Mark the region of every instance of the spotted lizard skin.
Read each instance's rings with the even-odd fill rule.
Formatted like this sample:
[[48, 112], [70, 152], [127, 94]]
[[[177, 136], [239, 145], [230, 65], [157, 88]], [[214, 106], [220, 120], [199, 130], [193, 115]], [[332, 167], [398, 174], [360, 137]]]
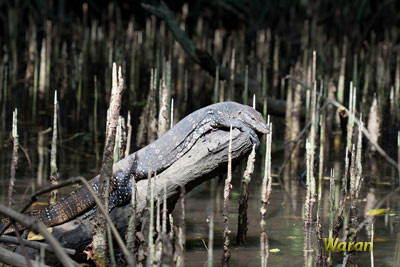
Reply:
[[[125, 203], [130, 199], [131, 193], [131, 179], [139, 180], [147, 178], [149, 174], [160, 173], [188, 152], [200, 137], [209, 132], [215, 129], [232, 127], [249, 133], [253, 142], [257, 145], [259, 144], [258, 138], [256, 133], [266, 134], [270, 131], [261, 114], [252, 108], [244, 105], [233, 102], [222, 102], [205, 107], [194, 112], [184, 118], [172, 128], [157, 140], [143, 148], [119, 161], [113, 167], [113, 177], [110, 182], [110, 197], [109, 208], [111, 209], [116, 206]], [[57, 202], [43, 209], [34, 211], [27, 214], [42, 221], [45, 225], [49, 226], [58, 225], [74, 218], [86, 211], [95, 206], [95, 201], [85, 186], [81, 186]], [[97, 193], [98, 192], [98, 175], [89, 182]], [[2, 224], [6, 223], [8, 219], [2, 219]], [[16, 226], [22, 229], [22, 226]]]

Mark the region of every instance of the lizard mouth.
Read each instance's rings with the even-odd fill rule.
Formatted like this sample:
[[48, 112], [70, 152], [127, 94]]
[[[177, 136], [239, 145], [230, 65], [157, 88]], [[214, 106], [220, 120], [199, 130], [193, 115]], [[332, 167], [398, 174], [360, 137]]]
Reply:
[[261, 134], [268, 134], [270, 133], [270, 129], [268, 125], [263, 121], [261, 122], [256, 122], [256, 125], [253, 124], [252, 127], [255, 131]]
[[269, 126], [263, 121], [262, 122], [252, 121], [254, 122], [250, 124], [246, 121], [243, 121], [245, 125], [246, 125], [250, 128], [254, 130], [258, 134], [269, 134], [270, 132]]
[[270, 129], [269, 129], [268, 125], [264, 124], [266, 125], [264, 125], [261, 127], [257, 127], [256, 130], [257, 131], [260, 133], [264, 134], [268, 134], [270, 133]]

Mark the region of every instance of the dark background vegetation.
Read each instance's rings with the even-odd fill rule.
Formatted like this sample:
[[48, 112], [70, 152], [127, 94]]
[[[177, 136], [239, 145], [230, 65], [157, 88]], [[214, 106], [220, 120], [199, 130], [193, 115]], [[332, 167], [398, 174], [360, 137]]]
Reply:
[[[298, 1], [281, 0], [263, 1], [214, 0], [210, 1], [198, 0], [200, 1], [189, 1], [189, 10], [185, 30], [192, 39], [199, 35], [196, 31], [196, 22], [201, 17], [205, 25], [203, 34], [213, 37], [213, 31], [218, 28], [223, 28], [234, 33], [242, 30], [245, 36], [246, 53], [254, 48], [258, 30], [269, 28], [272, 33], [272, 44], [278, 35], [282, 44], [279, 51], [280, 55], [279, 77], [284, 77], [302, 56], [301, 41], [305, 20], [309, 21], [310, 30], [314, 23], [319, 26], [328, 45], [335, 45], [340, 49], [345, 37], [348, 41], [348, 55], [357, 54], [363, 49], [368, 53], [370, 46], [390, 38], [392, 44], [397, 44], [400, 37], [397, 30], [400, 24], [400, 1], [392, 0], [375, 1], [371, 0], [362, 0], [348, 1], [344, 0]], [[13, 104], [6, 107], [6, 119], [10, 120], [13, 107], [22, 108], [29, 100], [23, 79], [25, 74], [27, 53], [27, 30], [31, 24], [37, 24], [37, 50], [40, 51], [42, 39], [46, 36], [46, 20], [51, 20], [54, 25], [58, 25], [56, 34], [62, 37], [68, 46], [68, 57], [75, 53], [79, 53], [82, 47], [71, 47], [73, 40], [82, 37], [84, 32], [70, 25], [90, 26], [95, 20], [108, 31], [109, 21], [117, 21], [116, 33], [113, 40], [117, 47], [125, 41], [125, 33], [129, 21], [135, 20], [135, 29], [143, 29], [150, 14], [141, 7], [142, 1], [82, 1], [72, 0], [49, 1], [37, 0], [15, 1], [0, 0], [0, 49], [11, 51], [11, 39], [16, 40], [19, 60], [17, 78], [16, 82], [10, 81], [9, 86], [12, 93], [8, 100]], [[104, 61], [89, 59], [89, 67], [84, 74], [84, 89], [90, 89], [90, 93], [84, 93], [83, 114], [91, 113], [93, 104], [93, 76], [102, 77], [109, 74], [104, 66]], [[135, 102], [133, 112], [139, 115], [148, 90], [150, 68], [154, 68], [154, 62], [139, 65], [142, 70], [136, 100], [128, 96], [124, 98], [122, 114], [126, 115], [128, 104]], [[66, 127], [76, 131], [86, 130], [90, 127], [86, 118], [78, 125], [67, 119], [71, 111], [76, 109], [75, 90], [67, 90], [65, 99], [59, 99], [63, 106], [60, 117]], [[186, 113], [210, 103], [210, 98], [205, 94], [198, 95], [190, 91]], [[39, 107], [46, 110], [42, 115], [47, 125], [51, 120], [51, 101], [47, 101]], [[177, 14], [181, 13], [184, 1], [166, 1], [167, 5]], [[14, 7], [18, 32], [10, 32], [10, 17], [9, 9]], [[321, 70], [327, 73], [335, 72], [331, 56], [324, 61]], [[121, 65], [125, 51], [117, 52], [114, 59]], [[389, 55], [389, 61], [392, 76], [394, 72], [395, 58]], [[88, 3], [88, 16], [83, 18], [82, 7], [83, 3]], [[317, 39], [308, 35], [311, 49], [315, 49]], [[99, 84], [102, 100], [106, 89], [103, 84]], [[346, 71], [346, 86], [351, 78], [351, 71]], [[346, 69], [351, 70], [352, 59], [348, 59]], [[21, 113], [21, 118], [25, 121], [29, 120], [29, 115]], [[53, 82], [50, 89], [55, 90], [59, 85]], [[272, 77], [272, 68], [268, 67], [268, 77]], [[134, 124], [138, 124], [139, 116], [134, 116]], [[100, 100], [100, 107], [107, 106], [104, 101]], [[72, 75], [68, 78], [73, 81], [78, 79]], [[11, 125], [9, 120], [6, 124], [8, 131]], [[64, 64], [73, 64], [73, 58]], [[254, 71], [250, 71], [250, 76], [255, 76]], [[276, 95], [284, 100], [285, 95]], [[132, 77], [126, 77], [127, 84]], [[114, 8], [110, 8], [111, 3], [115, 3]], [[70, 87], [76, 88], [72, 81]], [[157, 18], [157, 26], [161, 23]], [[172, 65], [176, 63], [173, 58]], [[55, 63], [52, 68], [57, 68]]]
[[[368, 36], [371, 31], [375, 32], [378, 39], [383, 39], [385, 30], [390, 30], [394, 27], [400, 27], [400, 2], [395, 0], [376, 1], [372, 0], [357, 0], [353, 1], [341, 0], [329, 0], [313, 1], [303, 0], [299, 1], [291, 0], [277, 0], [267, 1], [255, 0], [251, 1], [229, 0], [195, 0], [190, 2], [188, 25], [194, 25], [198, 17], [202, 17], [215, 27], [222, 27], [234, 30], [246, 27], [246, 33], [250, 37], [255, 34], [256, 30], [267, 26], [278, 33], [287, 35], [287, 38], [295, 38], [299, 34], [293, 26], [302, 24], [304, 20], [316, 17], [318, 25], [324, 25], [329, 37], [336, 37], [347, 36], [356, 43], [361, 44]], [[107, 8], [110, 2], [114, 2], [120, 9], [114, 12], [120, 12], [124, 25], [134, 15], [137, 22], [144, 26], [147, 14], [140, 4], [147, 1], [97, 1], [62, 0], [58, 1], [30, 0], [13, 1], [1, 0], [0, 5], [1, 33], [2, 39], [6, 39], [8, 22], [6, 9], [10, 6], [19, 7], [19, 15], [26, 18], [25, 22], [29, 23], [28, 14], [32, 15], [35, 21], [39, 24], [47, 19], [64, 23], [66, 27], [64, 31], [68, 34], [68, 24], [73, 20], [82, 18], [82, 2], [88, 2], [89, 18], [100, 20], [104, 19]], [[180, 12], [183, 4], [188, 1], [176, 0], [178, 1], [164, 1], [174, 12]], [[21, 34], [24, 30], [23, 24], [21, 25]], [[189, 26], [189, 32], [194, 32]]]

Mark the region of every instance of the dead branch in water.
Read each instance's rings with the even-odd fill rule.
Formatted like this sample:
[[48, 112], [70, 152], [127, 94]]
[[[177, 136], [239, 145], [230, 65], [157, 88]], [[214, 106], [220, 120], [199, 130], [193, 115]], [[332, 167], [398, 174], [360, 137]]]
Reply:
[[[118, 77], [117, 74], [117, 66], [114, 62], [112, 73], [112, 93], [110, 101], [109, 114], [109, 118], [107, 123], [105, 144], [103, 154], [102, 164], [99, 179], [99, 198], [101, 203], [104, 203], [106, 212], [108, 209], [110, 179], [113, 179], [113, 158], [116, 134], [116, 130], [118, 123], [121, 104], [121, 99], [124, 87], [124, 82], [122, 78], [122, 74], [121, 65], [118, 69]], [[104, 267], [107, 263], [107, 259], [106, 224], [105, 213], [99, 210], [98, 209], [95, 221], [95, 227], [92, 241], [96, 264]], [[87, 189], [91, 189], [90, 185]]]
[[17, 108], [13, 113], [12, 133], [13, 143], [13, 150], [11, 166], [11, 171], [8, 190], [8, 206], [12, 207], [13, 203], [13, 195], [15, 180], [16, 170], [18, 163], [18, 151], [19, 145], [17, 127]]
[[[0, 247], [0, 253], [1, 261], [6, 264], [10, 266], [14, 266], [23, 267], [28, 266], [26, 261], [24, 257], [18, 254], [6, 249], [2, 247]], [[31, 263], [34, 267], [35, 266], [49, 267], [49, 265], [42, 265], [38, 262], [30, 260], [30, 265]]]
[[[23, 239], [22, 241], [25, 246], [30, 247], [35, 249], [39, 249], [43, 248], [51, 252], [54, 252], [54, 248], [45, 243], [34, 241]], [[20, 242], [17, 237], [9, 236], [5, 235], [0, 237], [0, 242], [15, 244], [20, 244]], [[74, 249], [64, 248], [65, 252], [70, 255], [74, 255], [76, 252]]]
[[[166, 187], [167, 210], [171, 211], [179, 197], [181, 185], [185, 187], [185, 191], [188, 192], [203, 182], [213, 177], [220, 172], [225, 172], [228, 160], [229, 132], [219, 130], [205, 135], [199, 139], [189, 152], [152, 180], [154, 184], [154, 199], [163, 198], [164, 190]], [[62, 246], [72, 248], [81, 251], [91, 242], [91, 238], [93, 227], [93, 222], [91, 218], [87, 218], [83, 215], [73, 220], [53, 228], [53, 234], [58, 240], [62, 240]], [[232, 136], [232, 159], [234, 163], [248, 155], [251, 151], [253, 145], [247, 132], [242, 132], [237, 129], [233, 129]], [[146, 199], [148, 188], [148, 179], [137, 181], [136, 201], [137, 221], [137, 225], [143, 223], [144, 216], [141, 216], [146, 206]], [[119, 232], [123, 234], [127, 228], [130, 205], [114, 208], [109, 215]], [[56, 262], [55, 256], [48, 253], [46, 255], [46, 263], [49, 264]], [[76, 254], [73, 259], [80, 260], [84, 259], [82, 254]], [[30, 250], [31, 256], [34, 256], [38, 252]]]
[[17, 222], [39, 233], [44, 236], [47, 241], [54, 249], [58, 260], [65, 266], [81, 266], [76, 263], [71, 260], [71, 259], [66, 253], [63, 248], [53, 235], [47, 230], [45, 225], [41, 222], [23, 214], [21, 214], [5, 206], [0, 204], [0, 213], [4, 216], [8, 217]]
[[230, 247], [229, 249], [230, 244], [230, 240], [229, 235], [230, 237], [229, 220], [229, 202], [230, 192], [232, 188], [232, 183], [231, 185], [232, 177], [232, 124], [230, 127], [230, 137], [228, 151], [228, 163], [227, 176], [225, 180], [224, 192], [223, 211], [224, 228], [223, 235], [223, 249], [222, 266], [226, 267], [229, 266], [229, 260], [231, 256]]

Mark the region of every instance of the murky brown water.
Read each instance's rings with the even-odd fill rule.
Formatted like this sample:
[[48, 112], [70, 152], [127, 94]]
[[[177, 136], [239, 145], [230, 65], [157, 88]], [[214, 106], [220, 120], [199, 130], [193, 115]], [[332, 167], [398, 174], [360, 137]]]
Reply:
[[[268, 211], [268, 221], [269, 249], [279, 249], [279, 252], [271, 253], [268, 260], [269, 266], [304, 266], [304, 225], [302, 217], [302, 213], [305, 196], [305, 191], [293, 177], [295, 181], [291, 183], [290, 194], [292, 198], [292, 210], [283, 191], [278, 184], [273, 186]], [[231, 266], [260, 266], [260, 215], [259, 210], [260, 206], [261, 178], [260, 172], [254, 175], [251, 182], [248, 214], [249, 218], [247, 245], [243, 247], [235, 245], [237, 227], [238, 205], [238, 198], [240, 190], [240, 175], [238, 171], [235, 177], [230, 211], [231, 239], [232, 251]], [[209, 195], [210, 182], [197, 191], [190, 194], [187, 201], [187, 246], [186, 261], [189, 266], [204, 266], [207, 260], [207, 251], [205, 245], [208, 241], [208, 225], [206, 220], [211, 208], [211, 203]], [[374, 226], [375, 234], [373, 251], [375, 260], [375, 266], [400, 266], [398, 255], [400, 235], [399, 228], [399, 217], [400, 209], [399, 205], [400, 195], [397, 195], [381, 208], [390, 208], [388, 212], [376, 217]], [[215, 218], [215, 225], [214, 266], [220, 266], [222, 255], [223, 219], [222, 214], [222, 183], [220, 188], [216, 203]], [[389, 177], [384, 175], [377, 177], [365, 170], [365, 180], [363, 193], [360, 197], [364, 198], [370, 188], [374, 188], [376, 197], [378, 201], [393, 190], [388, 182]], [[327, 190], [329, 190], [329, 181], [325, 179], [322, 211], [323, 237], [328, 237], [329, 215], [329, 198]], [[359, 266], [370, 266], [370, 252], [358, 252]], [[343, 257], [341, 253], [333, 253], [334, 266], [341, 266]], [[363, 229], [357, 240], [361, 241], [370, 241], [365, 229]], [[364, 218], [364, 208], [366, 200], [362, 199], [360, 205], [361, 222]], [[280, 161], [276, 161], [276, 167], [279, 167]]]
[[[292, 177], [289, 192], [292, 199], [290, 204], [279, 185], [274, 183], [268, 209], [268, 219], [269, 249], [279, 249], [279, 252], [271, 253], [268, 260], [269, 266], [304, 266], [304, 227], [302, 215], [305, 191], [299, 184], [296, 177]], [[260, 266], [260, 228], [259, 224], [260, 192], [261, 179], [260, 170], [256, 169], [251, 181], [248, 213], [249, 221], [247, 244], [243, 247], [235, 246], [237, 225], [238, 201], [240, 189], [240, 179], [244, 169], [239, 167], [235, 169], [230, 214], [232, 259], [230, 260], [231, 266]], [[210, 196], [211, 181], [208, 181], [195, 189], [187, 195], [186, 215], [186, 231], [187, 239], [186, 260], [187, 266], [205, 266], [207, 261], [208, 227], [207, 218], [212, 208], [212, 202]], [[399, 247], [400, 233], [399, 228], [400, 196], [396, 195], [382, 208], [390, 208], [388, 212], [376, 217], [374, 250], [375, 266], [399, 266]], [[76, 151], [83, 151], [85, 146], [76, 142], [70, 142], [60, 152], [59, 167], [62, 177], [67, 178], [76, 175], [82, 175], [88, 178], [92, 177], [96, 174], [94, 157]], [[364, 163], [364, 169], [365, 179], [363, 188], [362, 199], [371, 188], [375, 188], [375, 195], [378, 201], [394, 188], [390, 184], [394, 174], [382, 163], [374, 168], [372, 163]], [[31, 158], [33, 165], [33, 171], [30, 170], [24, 156], [21, 152], [15, 192], [16, 205], [20, 205], [37, 186], [37, 179], [28, 178], [37, 176], [37, 166], [38, 158]], [[214, 266], [219, 266], [222, 255], [222, 237], [223, 233], [222, 210], [223, 200], [221, 199], [223, 183], [218, 183], [216, 190], [215, 208], [214, 257]], [[1, 203], [6, 203], [8, 182], [10, 152], [0, 154], [0, 197]], [[325, 180], [322, 210], [323, 236], [327, 237], [327, 229], [329, 225], [329, 202], [327, 192], [329, 181]], [[370, 252], [359, 252], [359, 266], [370, 266]], [[337, 173], [336, 177], [340, 177], [341, 162], [330, 162], [327, 167], [334, 167]], [[335, 266], [340, 266], [342, 259], [341, 253], [334, 253], [334, 260]], [[273, 155], [273, 167], [279, 168], [281, 155]], [[370, 241], [364, 228], [359, 237], [359, 241]], [[364, 214], [365, 199], [360, 202], [360, 214]], [[47, 197], [43, 196], [39, 202], [45, 204]], [[257, 167], [261, 164], [261, 160], [256, 160]], [[30, 151], [35, 150], [37, 146], [31, 146]], [[64, 188], [61, 194], [71, 190]], [[44, 164], [44, 169], [48, 169], [48, 165]], [[42, 178], [47, 181], [46, 175]]]

